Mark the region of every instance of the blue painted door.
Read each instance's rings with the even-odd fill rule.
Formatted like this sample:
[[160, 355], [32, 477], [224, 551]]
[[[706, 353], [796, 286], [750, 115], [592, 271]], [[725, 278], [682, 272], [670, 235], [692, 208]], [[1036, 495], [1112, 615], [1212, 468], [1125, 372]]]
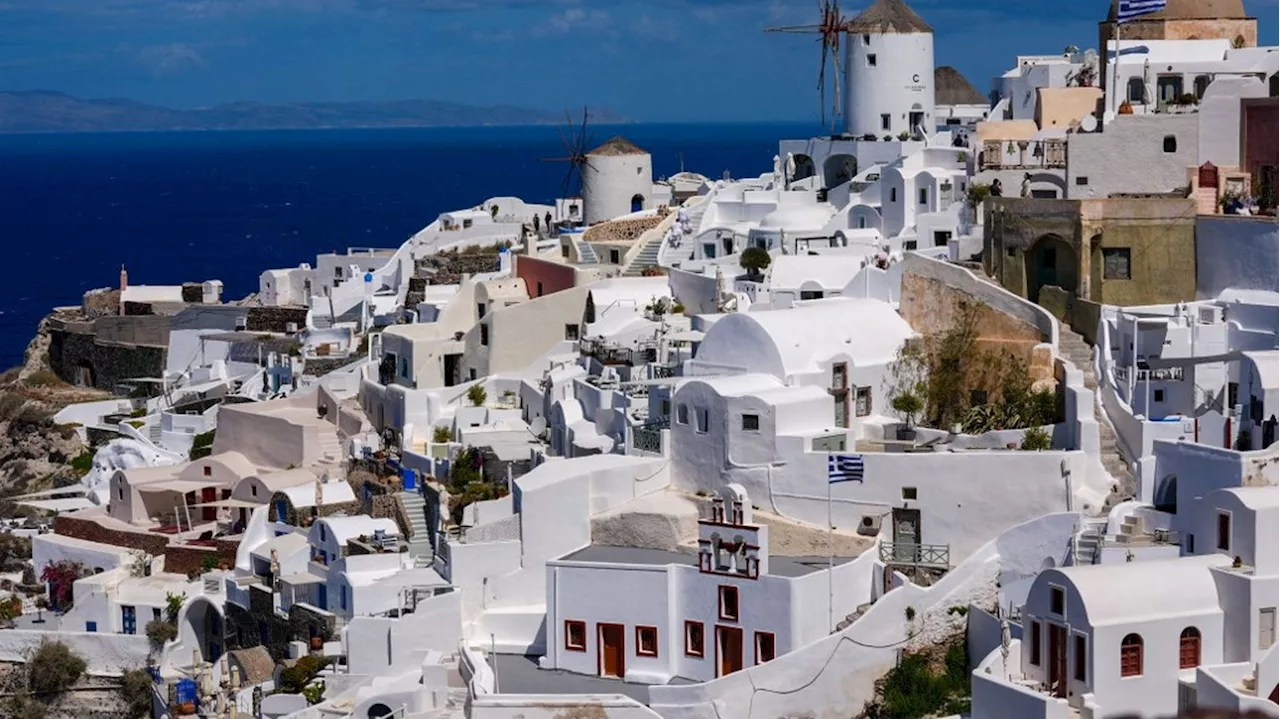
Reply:
[[132, 635], [136, 634], [137, 625], [136, 618], [136, 608], [132, 606], [121, 606], [122, 616], [122, 632], [126, 634]]

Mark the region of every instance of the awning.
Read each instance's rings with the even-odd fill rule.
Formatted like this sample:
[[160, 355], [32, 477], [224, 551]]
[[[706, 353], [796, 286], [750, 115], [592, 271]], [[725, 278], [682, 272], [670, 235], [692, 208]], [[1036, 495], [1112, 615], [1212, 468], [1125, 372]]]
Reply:
[[53, 512], [66, 512], [89, 508], [96, 506], [89, 499], [82, 497], [58, 498], [56, 499], [22, 501], [17, 503], [22, 506], [32, 507], [39, 510]]
[[211, 507], [234, 508], [257, 508], [265, 505], [265, 503], [256, 503], [244, 500], [236, 499], [223, 499], [214, 501], [197, 503], [188, 506], [195, 507]]
[[177, 492], [182, 493], [193, 492], [212, 487], [223, 488], [219, 485], [214, 483], [195, 480], [172, 479], [138, 485], [136, 489], [140, 492]]

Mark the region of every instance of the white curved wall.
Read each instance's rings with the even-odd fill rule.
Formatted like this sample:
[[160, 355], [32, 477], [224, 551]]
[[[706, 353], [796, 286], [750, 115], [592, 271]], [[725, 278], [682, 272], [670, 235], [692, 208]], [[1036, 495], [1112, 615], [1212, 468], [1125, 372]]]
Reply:
[[583, 194], [587, 225], [616, 218], [632, 213], [632, 198], [637, 195], [643, 198], [642, 209], [651, 209], [653, 205], [652, 198], [653, 177], [651, 156], [647, 153], [628, 155], [589, 155], [590, 168], [583, 168]]
[[[931, 33], [892, 34], [851, 34], [846, 37], [845, 132], [857, 136], [870, 134], [881, 140], [887, 134], [895, 138], [903, 131], [912, 132], [909, 121], [912, 110], [925, 113], [921, 125], [930, 131], [935, 125], [935, 106], [933, 37]], [[881, 114], [889, 114], [889, 130], [883, 127]], [[870, 56], [875, 57], [875, 65], [870, 64]]]

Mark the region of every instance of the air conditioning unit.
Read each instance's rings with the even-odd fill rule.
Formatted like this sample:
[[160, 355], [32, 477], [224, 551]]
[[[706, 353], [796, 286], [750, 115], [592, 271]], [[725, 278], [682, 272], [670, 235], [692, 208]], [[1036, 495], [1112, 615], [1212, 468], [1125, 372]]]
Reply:
[[867, 536], [876, 536], [880, 533], [882, 517], [880, 516], [864, 515], [861, 520], [856, 531], [858, 535]]
[[236, 318], [235, 323], [235, 331], [244, 331], [247, 327], [247, 317], [242, 316]]
[[286, 333], [291, 334], [296, 334], [298, 331], [298, 327], [296, 322], [290, 322], [285, 324], [285, 329]]

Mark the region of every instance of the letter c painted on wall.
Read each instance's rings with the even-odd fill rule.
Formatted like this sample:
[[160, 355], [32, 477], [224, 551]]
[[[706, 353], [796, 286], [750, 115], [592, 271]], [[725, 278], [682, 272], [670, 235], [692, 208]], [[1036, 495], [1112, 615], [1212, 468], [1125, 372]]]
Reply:
[[914, 74], [912, 80], [917, 83], [920, 82], [920, 78], [919, 74]]

